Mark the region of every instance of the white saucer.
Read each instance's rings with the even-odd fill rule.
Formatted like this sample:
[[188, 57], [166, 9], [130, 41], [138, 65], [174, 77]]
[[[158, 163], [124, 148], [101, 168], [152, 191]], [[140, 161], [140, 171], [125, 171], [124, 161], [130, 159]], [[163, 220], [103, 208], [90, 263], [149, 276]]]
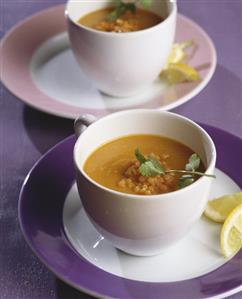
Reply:
[[98, 91], [93, 84], [92, 81], [85, 76], [74, 57], [69, 45], [68, 34], [65, 32], [55, 36], [47, 41], [40, 47], [36, 51], [31, 59], [30, 68], [32, 79], [36, 86], [45, 94], [61, 102], [77, 107], [83, 107], [86, 109], [99, 109], [101, 110], [110, 109], [114, 110], [127, 109], [136, 105], [142, 105], [149, 102], [153, 98], [160, 96], [161, 94], [165, 94], [170, 87], [159, 79], [148, 89], [140, 95], [123, 98], [109, 96]]
[[[201, 218], [187, 236], [167, 251], [159, 255], [151, 257], [135, 257], [122, 252], [116, 249], [97, 232], [89, 220], [82, 207], [77, 190], [76, 184], [74, 184], [67, 195], [64, 206], [63, 213], [63, 223], [65, 232], [71, 244], [77, 252], [95, 266], [120, 277], [134, 280], [150, 282], [175, 282], [194, 278], [209, 273], [218, 268], [228, 261], [221, 254], [219, 239], [221, 225], [212, 222], [203, 217]], [[216, 168], [216, 179], [213, 183], [210, 198], [241, 191], [239, 187], [231, 178], [221, 171]]]

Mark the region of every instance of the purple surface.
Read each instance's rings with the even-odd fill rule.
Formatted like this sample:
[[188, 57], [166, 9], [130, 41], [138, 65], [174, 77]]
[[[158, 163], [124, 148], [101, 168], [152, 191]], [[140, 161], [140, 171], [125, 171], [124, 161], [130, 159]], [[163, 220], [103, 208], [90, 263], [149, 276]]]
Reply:
[[[32, 253], [24, 241], [20, 231], [17, 219], [17, 207], [18, 195], [22, 183], [26, 175], [33, 164], [45, 151], [57, 142], [72, 133], [72, 122], [44, 114], [27, 107], [19, 101], [1, 86], [0, 95], [0, 210], [0, 298], [17, 299], [48, 299], [52, 298], [67, 299], [91, 298], [77, 291], [56, 279], [54, 275], [45, 268]], [[176, 112], [196, 120], [222, 128], [242, 138], [242, 18], [242, 0], [178, 0], [179, 11], [195, 21], [204, 28], [214, 41], [218, 54], [218, 66], [213, 78], [206, 88], [190, 102], [174, 110]], [[1, 36], [13, 25], [31, 14], [47, 7], [65, 2], [61, 0], [37, 0], [33, 1], [21, 0], [1, 0], [0, 32]], [[237, 299], [242, 298], [242, 294], [238, 294], [229, 298]]]
[[[19, 217], [23, 233], [30, 246], [39, 257], [57, 276], [80, 289], [88, 290], [103, 297], [135, 299], [156, 299], [160, 298], [173, 299], [213, 298], [213, 296], [228, 292], [232, 289], [241, 286], [242, 280], [242, 250], [228, 262], [214, 271], [200, 277], [183, 281], [166, 283], [157, 283], [143, 282], [126, 279], [110, 274], [98, 268], [78, 255], [66, 239], [62, 222], [62, 215], [63, 205], [67, 194], [75, 178], [72, 154], [75, 141], [75, 136], [66, 139], [48, 152], [33, 168], [21, 191], [19, 203]], [[242, 151], [242, 140], [216, 128], [203, 125], [205, 129], [214, 140], [218, 155], [217, 167], [230, 175], [242, 188], [242, 168], [237, 172], [238, 157]], [[231, 144], [230, 149], [225, 144]], [[229, 149], [231, 154], [227, 153]]]

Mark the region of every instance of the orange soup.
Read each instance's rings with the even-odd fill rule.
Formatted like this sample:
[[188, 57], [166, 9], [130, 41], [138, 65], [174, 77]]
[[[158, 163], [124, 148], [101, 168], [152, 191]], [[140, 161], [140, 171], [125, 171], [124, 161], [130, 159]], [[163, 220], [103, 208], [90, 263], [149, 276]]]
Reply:
[[[193, 153], [191, 149], [177, 141], [168, 138], [155, 135], [129, 135], [111, 141], [103, 145], [94, 151], [87, 159], [84, 165], [84, 170], [88, 176], [98, 183], [110, 189], [125, 193], [147, 195], [159, 194], [174, 191], [178, 189], [178, 183], [181, 173], [169, 173], [150, 177], [141, 175], [139, 169], [140, 163], [135, 156], [135, 151], [137, 147], [144, 156], [152, 158], [156, 160], [167, 170], [175, 169], [180, 170], [184, 170], [189, 158]], [[202, 164], [198, 170], [203, 172], [204, 168]]]
[[108, 32], [118, 32], [116, 33], [137, 31], [149, 28], [158, 24], [162, 22], [162, 18], [154, 13], [153, 12], [141, 9], [136, 9], [135, 13], [127, 11], [117, 19], [114, 21], [107, 21], [107, 15], [114, 10], [111, 8], [104, 8], [106, 9], [101, 9], [87, 14], [80, 18], [78, 22], [79, 24], [98, 30]]

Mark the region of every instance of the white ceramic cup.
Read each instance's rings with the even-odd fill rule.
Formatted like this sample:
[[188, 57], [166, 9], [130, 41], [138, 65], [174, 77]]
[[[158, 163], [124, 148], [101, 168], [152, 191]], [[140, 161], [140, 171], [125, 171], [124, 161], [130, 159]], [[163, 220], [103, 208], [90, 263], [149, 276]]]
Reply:
[[[192, 184], [180, 190], [164, 194], [147, 196], [143, 195], [133, 195], [119, 192], [106, 188], [93, 180], [83, 171], [83, 165], [90, 154], [101, 145], [115, 138], [132, 134], [154, 134], [169, 137], [185, 144], [200, 156], [206, 168], [206, 173], [213, 174], [216, 160], [216, 152], [214, 144], [211, 138], [199, 125], [188, 119], [174, 113], [143, 109], [118, 112], [105, 117], [93, 123], [79, 136], [74, 148], [74, 160], [76, 168], [78, 190], [86, 213], [98, 231], [117, 248], [134, 255], [146, 256], [157, 254], [185, 236], [202, 214], [207, 203], [210, 186], [214, 179], [207, 177], [202, 177]], [[87, 116], [79, 118], [75, 125], [77, 134], [81, 133], [82, 129], [94, 119]]]
[[122, 97], [131, 96], [140, 92], [148, 87], [156, 79], [166, 62], [174, 39], [177, 9], [176, 0], [166, 0], [152, 1], [151, 11], [163, 17], [164, 21], [157, 25], [147, 29], [135, 32], [123, 33], [114, 33], [98, 31], [78, 24], [77, 21], [83, 16], [88, 13], [105, 7], [110, 6], [110, 0], [88, 0], [69, 0], [67, 4], [65, 13], [67, 18], [69, 37], [73, 52], [84, 73], [92, 80], [98, 89], [107, 94], [114, 96]]

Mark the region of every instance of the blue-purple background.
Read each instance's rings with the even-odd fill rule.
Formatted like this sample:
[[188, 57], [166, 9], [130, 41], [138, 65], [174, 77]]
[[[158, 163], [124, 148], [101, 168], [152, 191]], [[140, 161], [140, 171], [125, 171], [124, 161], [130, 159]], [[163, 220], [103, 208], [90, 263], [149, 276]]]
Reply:
[[[28, 171], [37, 159], [49, 148], [59, 141], [72, 133], [72, 121], [51, 116], [37, 111], [26, 106], [1, 86], [0, 93], [0, 298], [17, 299], [48, 299], [52, 298], [71, 299], [92, 298], [73, 289], [57, 279], [44, 267], [32, 253], [23, 239], [19, 227], [17, 217], [17, 210], [18, 194], [22, 183]], [[242, 0], [178, 0], [179, 12], [191, 18], [204, 28], [214, 41], [218, 55], [218, 66], [212, 79], [206, 88], [190, 102], [174, 110], [195, 120], [222, 128], [242, 138]], [[1, 37], [17, 22], [34, 13], [45, 8], [64, 2], [63, 0], [0, 0], [0, 23]], [[242, 292], [229, 298], [242, 299]]]

